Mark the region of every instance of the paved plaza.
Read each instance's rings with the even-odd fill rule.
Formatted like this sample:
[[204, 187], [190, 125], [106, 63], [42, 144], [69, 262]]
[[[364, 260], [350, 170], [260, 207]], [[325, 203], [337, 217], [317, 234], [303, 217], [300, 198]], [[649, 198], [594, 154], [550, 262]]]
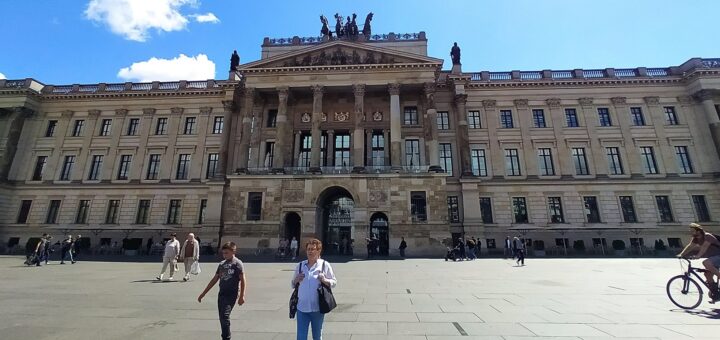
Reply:
[[[455, 263], [428, 259], [335, 262], [334, 267], [339, 283], [336, 292], [339, 308], [326, 317], [324, 339], [378, 340], [503, 339], [720, 339], [720, 310], [705, 302], [696, 311], [688, 312], [675, 309], [664, 293], [668, 278], [680, 272], [678, 261], [673, 259], [529, 259], [527, 267], [515, 267], [511, 260], [491, 259]], [[218, 339], [219, 333], [214, 290], [201, 305], [195, 300], [214, 272], [215, 264], [205, 263], [203, 274], [189, 282], [154, 282], [161, 263], [94, 262], [60, 265], [56, 262], [41, 268], [22, 266], [22, 258], [0, 256], [0, 339], [194, 339]], [[293, 263], [246, 263], [248, 285], [246, 304], [232, 311], [233, 339], [294, 339], [295, 322], [286, 316]]]

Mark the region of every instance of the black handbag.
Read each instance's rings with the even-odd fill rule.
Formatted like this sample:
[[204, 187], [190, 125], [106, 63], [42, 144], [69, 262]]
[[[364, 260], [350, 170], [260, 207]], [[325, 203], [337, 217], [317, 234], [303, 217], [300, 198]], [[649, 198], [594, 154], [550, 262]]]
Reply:
[[[290, 319], [294, 319], [297, 312], [297, 308], [299, 299], [298, 297], [299, 283], [296, 283], [293, 292], [291, 295], [289, 302], [289, 317]], [[299, 275], [301, 269], [301, 265], [298, 265], [298, 273]]]
[[[322, 314], [326, 314], [333, 310], [337, 305], [334, 296], [330, 287], [322, 283], [318, 286], [319, 304], [320, 311]], [[325, 265], [325, 261], [323, 261], [322, 272], [324, 274]]]

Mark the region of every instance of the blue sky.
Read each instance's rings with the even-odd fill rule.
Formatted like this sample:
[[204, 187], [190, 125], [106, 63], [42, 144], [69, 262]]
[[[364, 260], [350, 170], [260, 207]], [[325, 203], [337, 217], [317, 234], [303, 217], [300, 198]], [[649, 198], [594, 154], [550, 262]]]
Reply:
[[[336, 11], [346, 16], [355, 12], [361, 20], [370, 11], [374, 12], [373, 33], [426, 31], [431, 56], [445, 59], [445, 69], [450, 67], [449, 49], [455, 40], [462, 48], [463, 71], [490, 71], [655, 66], [678, 65], [692, 57], [720, 57], [717, 29], [720, 1], [613, 0], [593, 1], [570, 0], [440, 1], [413, 0], [313, 1], [151, 0], [87, 0], [61, 1], [39, 0], [5, 0], [0, 2], [0, 29], [3, 33], [0, 37], [0, 73], [9, 79], [32, 77], [47, 84], [89, 83], [149, 79], [186, 79], [225, 78], [231, 52], [237, 48], [242, 63], [258, 60], [263, 37], [318, 36], [320, 27], [319, 14], [332, 18]], [[95, 12], [86, 13], [92, 3]], [[155, 57], [155, 62], [143, 63]]]

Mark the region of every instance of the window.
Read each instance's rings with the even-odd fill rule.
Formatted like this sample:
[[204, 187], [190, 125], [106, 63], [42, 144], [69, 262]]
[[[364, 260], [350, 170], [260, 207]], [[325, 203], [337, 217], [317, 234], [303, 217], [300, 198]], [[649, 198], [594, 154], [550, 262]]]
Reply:
[[88, 176], [88, 180], [99, 180], [101, 175], [102, 165], [104, 157], [103, 155], [93, 155], [92, 158], [90, 169]]
[[385, 154], [384, 150], [385, 144], [384, 135], [382, 134], [374, 133], [372, 136], [372, 164], [370, 165], [377, 166], [385, 166]]
[[181, 200], [175, 199], [171, 199], [170, 202], [167, 219], [167, 224], [180, 224], [181, 212]]
[[468, 114], [468, 127], [471, 129], [479, 129], [483, 127], [481, 127], [480, 112], [478, 111], [469, 111]]
[[682, 248], [682, 243], [680, 238], [668, 238], [668, 248]]
[[112, 119], [103, 119], [102, 122], [100, 134], [100, 136], [109, 136], [111, 132], [111, 129]]
[[550, 219], [550, 223], [565, 223], [564, 218], [561, 200], [561, 197], [548, 197], [548, 206]]
[[490, 197], [480, 197], [479, 201], [481, 213], [482, 221], [485, 224], [494, 224], [493, 219], [491, 199]]
[[660, 217], [660, 222], [673, 222], [674, 219], [670, 203], [668, 196], [656, 196], [656, 202], [658, 210]]
[[412, 106], [410, 107], [405, 107], [404, 110], [404, 125], [418, 125], [418, 116], [417, 107]]
[[38, 156], [37, 158], [35, 167], [33, 173], [32, 180], [35, 181], [41, 181], [42, 179], [42, 175], [45, 167], [47, 163], [47, 156]]
[[543, 128], [547, 127], [544, 114], [544, 110], [542, 109], [533, 109], [532, 111], [534, 127], [539, 128]]
[[299, 167], [307, 168], [310, 166], [311, 156], [311, 152], [312, 140], [311, 135], [302, 135], [302, 141], [300, 149], [300, 153], [298, 163]]
[[510, 110], [500, 110], [500, 118], [501, 128], [512, 128], [514, 127], [513, 122], [512, 111]]
[[514, 221], [516, 223], [528, 223], [529, 219], [528, 218], [527, 210], [526, 201], [524, 197], [512, 197], [512, 205]]
[[277, 125], [277, 116], [278, 110], [268, 110], [268, 114], [266, 123], [266, 127], [271, 128], [275, 128]]
[[589, 175], [589, 169], [585, 152], [585, 148], [572, 148], [572, 155], [575, 166], [576, 171], [576, 175]]
[[184, 180], [188, 179], [190, 160], [191, 155], [189, 154], [180, 154], [178, 160], [178, 164], [176, 172], [176, 179], [180, 180]]
[[642, 109], [639, 107], [630, 107], [632, 122], [634, 126], [644, 126], [645, 124], [644, 115], [643, 117]]
[[440, 165], [445, 171], [449, 176], [453, 176], [452, 148], [450, 143], [440, 143]]
[[418, 221], [427, 221], [426, 198], [426, 193], [423, 191], [411, 191], [411, 214], [413, 222]]
[[76, 120], [74, 125], [72, 133], [72, 137], [78, 137], [82, 136], [84, 123], [84, 120]]
[[130, 155], [122, 155], [120, 161], [117, 178], [119, 180], [127, 180], [129, 177], [130, 166], [132, 158], [132, 156]]
[[518, 151], [517, 149], [506, 149], [505, 152], [506, 176], [520, 176], [521, 174]]
[[610, 116], [609, 109], [607, 108], [599, 108], [597, 109], [599, 120], [599, 122], [600, 126], [607, 127], [612, 126], [611, 118]]
[[183, 134], [188, 135], [192, 135], [196, 133], [196, 118], [194, 117], [187, 117], [185, 121], [184, 130]]
[[350, 165], [350, 135], [344, 134], [339, 134], [334, 136], [335, 140], [334, 153], [334, 164], [336, 167], [339, 166], [346, 167]]
[[105, 221], [106, 224], [117, 224], [118, 222], [120, 204], [120, 200], [109, 200], [108, 205]]
[[607, 153], [607, 157], [609, 169], [609, 174], [614, 175], [620, 175], [624, 173], [619, 151], [619, 147], [607, 147], [606, 149]]
[[539, 165], [540, 175], [545, 176], [551, 176], [555, 175], [554, 167], [552, 158], [551, 149], [547, 148], [539, 148], [538, 151], [538, 161]]
[[32, 203], [32, 200], [22, 200], [21, 203], [20, 210], [17, 219], [16, 223], [20, 224], [24, 224], [27, 223], [28, 218]]
[[569, 109], [565, 109], [566, 123], [568, 128], [569, 127], [579, 127], [579, 122], [576, 109], [572, 108], [567, 108]]
[[665, 106], [664, 109], [666, 124], [669, 125], [677, 125], [679, 124], [678, 119], [676, 112], [675, 107], [671, 106]]
[[58, 218], [61, 202], [60, 200], [51, 200], [49, 205], [48, 212], [46, 219], [46, 224], [56, 224]]
[[471, 149], [471, 166], [472, 172], [474, 176], [479, 176], [483, 177], [488, 176], [487, 169], [487, 163], [484, 149]]
[[146, 179], [149, 180], [157, 180], [158, 178], [160, 167], [161, 155], [159, 154], [151, 154], [149, 157], [149, 161], [146, 175]]
[[449, 130], [449, 116], [447, 111], [440, 111], [438, 112], [437, 113], [437, 126], [439, 130]]
[[321, 162], [321, 166], [327, 166], [327, 136], [323, 134], [322, 136], [321, 134], [320, 145], [321, 154], [320, 158]]
[[269, 168], [273, 167], [274, 161], [274, 151], [275, 143], [273, 142], [266, 142], [265, 145], [265, 155], [263, 159], [263, 163], [265, 168]]
[[58, 120], [49, 120], [48, 123], [45, 135], [45, 137], [53, 137], [54, 135], [55, 129], [57, 125]]
[[447, 198], [448, 212], [448, 218], [450, 222], [454, 223], [458, 223], [460, 222], [459, 211], [459, 203], [458, 196], [448, 196]]
[[250, 192], [248, 197], [247, 220], [252, 221], [256, 221], [261, 220], [262, 204], [262, 192]]
[[76, 224], [87, 224], [88, 222], [88, 218], [90, 205], [90, 201], [88, 200], [80, 200], [79, 203], [75, 221]]
[[208, 162], [206, 174], [206, 178], [208, 179], [213, 178], [217, 176], [217, 171], [219, 160], [219, 154], [217, 153], [212, 153], [208, 154]]
[[135, 224], [148, 224], [150, 209], [150, 205], [151, 201], [149, 200], [140, 200], [138, 206], [138, 207]]
[[654, 154], [653, 147], [641, 147], [641, 156], [644, 170], [646, 174], [657, 174], [658, 172], [656, 160]]
[[637, 222], [636, 214], [634, 209], [633, 200], [631, 196], [620, 196], [619, 198], [624, 222], [633, 223]]
[[205, 222], [206, 216], [208, 199], [201, 199], [200, 203], [198, 219], [198, 224], [204, 224]]
[[158, 118], [158, 119], [156, 124], [155, 135], [165, 135], [167, 134], [167, 130], [168, 120], [167, 118]]
[[405, 143], [406, 165], [411, 167], [420, 165], [420, 158], [419, 141], [414, 139], [406, 140]]
[[128, 136], [133, 136], [137, 135], [140, 122], [140, 118], [133, 118], [129, 120], [129, 121], [127, 133]]
[[60, 178], [61, 181], [69, 181], [72, 171], [72, 169], [74, 164], [75, 158], [74, 154], [69, 156], [65, 156], [62, 169], [61, 171]]
[[600, 214], [598, 205], [597, 201], [597, 197], [593, 196], [585, 196], [583, 198], [586, 220], [589, 223], [601, 223]]
[[675, 150], [678, 167], [682, 174], [690, 174], [694, 173], [694, 171], [688, 150], [688, 146], [675, 146]]
[[707, 222], [711, 221], [706, 200], [704, 195], [692, 195], [692, 200], [694, 208], [698, 222]]
[[212, 134], [221, 134], [223, 133], [224, 125], [224, 117], [222, 116], [215, 116], [214, 119]]

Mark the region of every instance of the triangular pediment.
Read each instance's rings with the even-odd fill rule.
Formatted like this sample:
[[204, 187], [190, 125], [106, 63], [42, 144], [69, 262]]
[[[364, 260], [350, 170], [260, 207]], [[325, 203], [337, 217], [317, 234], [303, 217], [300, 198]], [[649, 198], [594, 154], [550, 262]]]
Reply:
[[401, 51], [373, 46], [367, 44], [344, 41], [332, 41], [317, 45], [238, 66], [238, 70], [253, 70], [270, 68], [330, 66], [359, 65], [417, 64], [434, 65], [441, 67], [444, 60]]

